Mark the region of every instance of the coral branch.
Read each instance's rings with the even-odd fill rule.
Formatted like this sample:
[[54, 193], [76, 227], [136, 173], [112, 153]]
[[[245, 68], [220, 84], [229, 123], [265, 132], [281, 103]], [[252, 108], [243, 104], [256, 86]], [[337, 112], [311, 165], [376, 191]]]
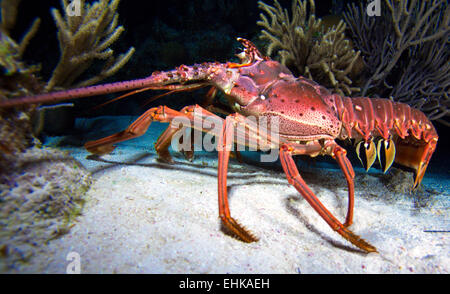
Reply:
[[0, 2], [1, 8], [1, 28], [5, 31], [10, 31], [15, 26], [18, 9], [19, 3], [20, 5], [21, 0], [4, 0]]
[[[107, 60], [106, 65], [100, 73], [93, 77], [77, 83], [75, 86], [87, 86], [100, 81], [112, 75], [126, 63], [134, 52], [134, 48], [130, 48], [126, 54], [115, 57], [113, 50], [109, 48], [119, 37], [124, 30], [123, 26], [118, 26], [118, 15], [117, 10], [120, 0], [101, 0], [91, 4], [86, 4], [81, 0], [81, 5], [80, 16], [69, 16], [66, 11], [64, 19], [56, 8], [52, 10], [52, 14], [58, 29], [58, 38], [62, 54], [59, 62], [45, 88], [46, 92], [57, 87], [66, 88], [70, 86], [84, 73], [95, 60]], [[62, 0], [63, 8], [68, 6], [67, 0]]]
[[28, 31], [24, 36], [20, 42], [19, 47], [18, 53], [20, 57], [22, 57], [31, 39], [34, 37], [38, 30], [41, 21], [38, 17], [37, 20], [36, 18]]
[[358, 6], [353, 4], [344, 15], [346, 21], [352, 33], [353, 40], [357, 48], [361, 50], [366, 69], [366, 80], [362, 88], [362, 95], [374, 95], [390, 97], [396, 101], [404, 102], [425, 112], [429, 118], [444, 122], [449, 113], [450, 105], [448, 98], [450, 79], [448, 42], [450, 35], [450, 10], [446, 0], [421, 1], [413, 0], [409, 1], [403, 0], [399, 1], [385, 0], [382, 7], [386, 13], [378, 17], [370, 17], [365, 12], [365, 7], [363, 3]]
[[292, 17], [290, 17], [288, 11], [282, 8], [279, 2], [275, 0], [274, 7], [259, 1], [259, 6], [268, 16], [260, 14], [261, 20], [256, 23], [263, 27], [260, 38], [270, 41], [267, 51], [267, 55], [277, 52], [280, 60], [285, 65], [294, 67], [299, 73], [324, 85], [334, 89], [336, 93], [349, 95], [353, 92], [358, 92], [359, 88], [349, 86], [353, 83], [350, 76], [360, 53], [353, 50], [350, 45], [349, 41], [345, 39], [346, 24], [342, 21], [336, 26], [329, 28], [324, 32], [321, 19], [315, 19], [315, 4], [313, 0], [306, 1], [298, 0], [292, 0]]

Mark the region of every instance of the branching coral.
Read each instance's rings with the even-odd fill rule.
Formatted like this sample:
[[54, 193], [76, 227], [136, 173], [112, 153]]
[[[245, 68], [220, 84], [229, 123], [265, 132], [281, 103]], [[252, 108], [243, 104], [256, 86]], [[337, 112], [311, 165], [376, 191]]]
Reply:
[[292, 0], [292, 19], [287, 10], [282, 8], [279, 2], [275, 0], [274, 7], [258, 1], [260, 9], [264, 10], [270, 18], [270, 22], [264, 13], [260, 13], [261, 20], [256, 23], [263, 27], [261, 38], [270, 41], [267, 51], [267, 55], [271, 55], [274, 51], [278, 51], [282, 64], [295, 67], [299, 73], [332, 89], [337, 93], [349, 95], [353, 92], [358, 92], [360, 88], [352, 87], [351, 73], [360, 53], [353, 50], [349, 42], [345, 37], [346, 24], [342, 21], [336, 26], [324, 30], [320, 19], [315, 18], [315, 4], [313, 0], [306, 1], [298, 0]]
[[[8, 34], [14, 27], [16, 23], [16, 19], [19, 5], [22, 0], [5, 0], [0, 2], [1, 8], [1, 28], [2, 34], [10, 35]], [[27, 33], [25, 34], [20, 42], [17, 46], [16, 50], [17, 52], [13, 55], [17, 60], [21, 58], [29, 42], [33, 37], [36, 33], [40, 24], [40, 19], [36, 18]]]
[[[134, 52], [134, 48], [130, 48], [126, 54], [115, 57], [113, 50], [109, 48], [118, 38], [124, 30], [123, 26], [118, 26], [118, 15], [117, 10], [120, 0], [102, 0], [90, 4], [80, 1], [80, 16], [68, 16], [68, 1], [63, 0], [62, 5], [66, 14], [64, 19], [56, 8], [52, 11], [58, 30], [58, 36], [61, 53], [61, 57], [48, 82], [44, 85], [35, 75], [39, 70], [39, 66], [27, 66], [22, 60], [22, 56], [29, 42], [38, 30], [40, 19], [35, 20], [28, 31], [17, 44], [9, 35], [15, 24], [20, 0], [2, 0], [1, 4], [0, 45], [0, 66], [2, 71], [0, 75], [0, 99], [8, 99], [20, 96], [31, 95], [56, 88], [66, 88], [75, 86], [86, 86], [98, 82], [107, 77], [112, 75], [128, 61]], [[0, 125], [0, 166], [7, 165], [7, 158], [16, 155], [30, 145], [32, 137], [31, 119], [33, 107], [24, 107], [20, 110], [9, 111], [1, 110]], [[102, 71], [98, 74], [74, 85], [80, 77], [93, 63], [97, 58], [106, 60]]]
[[[13, 28], [16, 22], [18, 6], [22, 0], [6, 0], [1, 2], [0, 42], [0, 63], [2, 74], [2, 84], [4, 85], [0, 90], [0, 94], [4, 97], [10, 97], [10, 94], [28, 94], [29, 87], [21, 84], [19, 80], [25, 80], [29, 76], [19, 78], [19, 75], [30, 75], [40, 69], [36, 66], [26, 66], [22, 61], [22, 57], [29, 42], [37, 32], [40, 23], [40, 19], [36, 18], [28, 31], [24, 35], [19, 43], [18, 43], [10, 37], [10, 32]], [[12, 85], [11, 78], [15, 79], [14, 83], [21, 85]], [[15, 90], [19, 90], [21, 89], [24, 91], [20, 93], [14, 93]], [[7, 82], [6, 80], [8, 76], [9, 80]]]
[[[26, 261], [42, 244], [68, 230], [71, 217], [80, 211], [84, 193], [90, 184], [89, 174], [84, 170], [68, 155], [55, 150], [43, 149], [35, 147], [29, 148], [33, 139], [31, 130], [30, 117], [34, 106], [24, 106], [13, 110], [0, 109], [0, 266], [12, 266], [19, 261]], [[9, 99], [17, 96], [30, 95], [56, 88], [94, 84], [113, 74], [126, 63], [134, 52], [134, 48], [130, 48], [127, 53], [116, 57], [110, 47], [124, 30], [118, 23], [117, 7], [120, 0], [102, 0], [89, 4], [81, 3], [80, 16], [70, 16], [66, 14], [65, 18], [54, 8], [52, 12], [57, 26], [61, 52], [61, 58], [50, 79], [45, 87], [34, 75], [40, 67], [28, 66], [21, 60], [25, 49], [38, 28], [40, 19], [36, 20], [18, 44], [7, 34], [14, 26], [20, 0], [1, 0], [2, 18], [0, 30], [0, 99]], [[103, 70], [92, 78], [74, 84], [96, 59], [106, 60]], [[68, 8], [68, 1], [62, 0], [63, 8]]]
[[[35, 20], [30, 28], [19, 43], [10, 37], [10, 32], [15, 25], [18, 7], [20, 0], [3, 0], [1, 4], [0, 43], [0, 100], [25, 95], [31, 95], [42, 90], [42, 85], [34, 74], [39, 70], [39, 66], [28, 66], [22, 60], [22, 56], [27, 46], [29, 41], [37, 31], [40, 22], [39, 18]], [[22, 107], [24, 108], [11, 111], [0, 111], [0, 171], [3, 166], [8, 166], [10, 160], [12, 160], [16, 153], [21, 152], [27, 148], [31, 143], [32, 138], [31, 133], [31, 117], [34, 111], [34, 107]]]
[[443, 0], [426, 1], [408, 0], [397, 1], [385, 0], [382, 7], [384, 12], [378, 17], [368, 17], [364, 4], [350, 6], [344, 16], [351, 30], [354, 43], [361, 52], [366, 66], [366, 80], [362, 88], [362, 95], [373, 95], [390, 97], [396, 101], [404, 102], [425, 112], [431, 120], [436, 119], [449, 126], [450, 104], [449, 94], [450, 80], [450, 72], [448, 42], [450, 35], [450, 12], [447, 1]]
[[[59, 62], [45, 88], [47, 92], [56, 87], [61, 87], [66, 88], [73, 85], [74, 81], [91, 66], [93, 61], [96, 59], [106, 60], [104, 67], [98, 75], [78, 83], [74, 87], [87, 86], [98, 82], [116, 73], [130, 58], [135, 50], [132, 46], [126, 53], [114, 58], [114, 51], [109, 48], [119, 37], [124, 30], [123, 26], [118, 26], [118, 14], [116, 11], [119, 4], [120, 0], [101, 0], [92, 4], [85, 4], [83, 0], [80, 0], [80, 16], [69, 16], [67, 10], [64, 19], [56, 8], [52, 10], [53, 17], [58, 28], [58, 35], [59, 43], [62, 54]], [[62, 0], [62, 4], [64, 8], [68, 7], [68, 0]]]

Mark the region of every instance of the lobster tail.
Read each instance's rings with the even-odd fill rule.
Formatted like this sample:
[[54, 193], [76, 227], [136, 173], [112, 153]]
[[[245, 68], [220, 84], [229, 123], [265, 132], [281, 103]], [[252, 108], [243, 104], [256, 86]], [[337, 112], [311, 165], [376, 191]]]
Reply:
[[377, 154], [379, 161], [381, 167], [384, 173], [388, 170], [393, 163], [395, 158], [396, 151], [395, 144], [392, 140], [392, 139], [388, 140], [380, 139], [377, 144]]
[[432, 155], [436, 147], [438, 136], [435, 137], [425, 144], [418, 145], [416, 144], [408, 144], [407, 142], [399, 141], [397, 143], [398, 154], [396, 157], [395, 161], [401, 165], [414, 169], [415, 173], [415, 180], [413, 188], [414, 189], [418, 187], [424, 175]]
[[339, 137], [340, 139], [353, 138], [357, 140], [357, 154], [364, 167], [368, 170], [377, 156], [383, 172], [387, 171], [393, 162], [415, 170], [415, 178], [413, 189], [417, 188], [421, 181], [437, 144], [438, 136], [434, 127], [427, 117], [421, 111], [412, 108], [406, 104], [392, 101], [388, 99], [359, 97], [355, 98], [343, 97], [334, 94], [335, 107], [343, 126]]

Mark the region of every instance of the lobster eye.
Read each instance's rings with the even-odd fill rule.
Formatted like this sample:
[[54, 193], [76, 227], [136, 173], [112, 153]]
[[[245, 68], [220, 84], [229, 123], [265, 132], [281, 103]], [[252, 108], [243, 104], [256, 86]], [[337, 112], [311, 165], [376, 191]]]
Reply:
[[240, 47], [234, 50], [235, 52], [235, 54], [233, 54], [241, 60], [245, 59], [246, 55], [245, 49], [244, 49]]

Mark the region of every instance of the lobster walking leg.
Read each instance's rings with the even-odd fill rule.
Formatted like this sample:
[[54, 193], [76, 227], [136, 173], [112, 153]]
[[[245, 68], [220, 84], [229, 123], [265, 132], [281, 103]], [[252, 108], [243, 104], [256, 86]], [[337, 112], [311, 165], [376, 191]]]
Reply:
[[227, 195], [227, 171], [231, 148], [233, 145], [234, 129], [232, 117], [228, 115], [222, 129], [222, 132], [219, 137], [218, 142], [218, 193], [219, 215], [223, 224], [245, 242], [254, 242], [258, 240], [252, 233], [247, 230], [231, 217]]
[[349, 230], [334, 217], [325, 207], [307, 185], [299, 173], [292, 156], [293, 153], [300, 154], [295, 149], [295, 148], [285, 143], [280, 149], [280, 159], [290, 185], [291, 183], [316, 211], [328, 224], [333, 229], [346, 239], [359, 248], [367, 252], [376, 252], [376, 248]]
[[[201, 126], [201, 131], [207, 132], [215, 130], [214, 126], [208, 127], [204, 120], [207, 118], [215, 124], [222, 125], [223, 119], [216, 115], [197, 105], [190, 105], [192, 106], [187, 106], [180, 110], [180, 113], [190, 120], [194, 127], [196, 127], [196, 120], [197, 118], [198, 125]], [[180, 125], [175, 125], [171, 123], [169, 127], [162, 133], [155, 144], [155, 150], [157, 151], [159, 158], [166, 162], [173, 163], [173, 161], [169, 152], [168, 149], [171, 144], [172, 137], [184, 126]], [[218, 132], [213, 135], [218, 136], [219, 134]]]
[[[256, 148], [264, 149], [269, 147], [278, 149], [280, 143], [279, 138], [274, 137], [264, 129], [254, 123], [242, 115], [236, 113], [227, 117], [222, 128], [222, 132], [219, 136], [218, 141], [218, 189], [219, 215], [224, 225], [245, 242], [253, 242], [259, 240], [255, 236], [241, 225], [231, 216], [227, 196], [227, 176], [228, 164], [232, 147], [234, 143], [241, 143], [245, 142], [246, 145]], [[318, 144], [313, 144], [309, 145], [298, 145], [297, 151], [301, 154], [307, 154], [320, 151], [322, 147]], [[243, 126], [243, 128], [238, 127]]]
[[173, 159], [172, 158], [168, 149], [171, 144], [171, 140], [174, 134], [179, 131], [182, 127], [180, 126], [176, 126], [172, 124], [170, 124], [167, 128], [159, 137], [157, 141], [154, 146], [156, 151], [158, 155], [158, 159], [165, 162], [170, 163], [174, 163]]
[[101, 139], [96, 140], [87, 142], [84, 147], [90, 152], [95, 154], [102, 155], [110, 152], [114, 150], [113, 144], [124, 141], [141, 136], [146, 132], [152, 121], [166, 122], [170, 122], [174, 117], [182, 115], [180, 112], [171, 109], [165, 106], [159, 106], [148, 110], [135, 121], [125, 130]]
[[332, 156], [338, 163], [345, 176], [348, 186], [348, 210], [346, 218], [344, 225], [346, 227], [350, 226], [353, 222], [354, 197], [354, 179], [355, 175], [354, 171], [350, 162], [346, 156], [346, 150], [338, 145], [333, 141], [334, 146], [332, 150]]
[[[218, 191], [219, 215], [224, 225], [245, 242], [254, 242], [258, 240], [255, 236], [241, 225], [233, 218], [231, 216], [228, 202], [227, 191], [227, 176], [228, 164], [230, 156], [230, 152], [234, 143], [237, 143], [234, 141], [235, 127], [239, 124], [243, 124], [246, 128], [245, 133], [243, 133], [242, 129], [237, 128], [237, 137], [241, 139], [247, 137], [246, 136], [258, 139], [266, 139], [265, 142], [270, 144], [267, 140], [270, 136], [263, 138], [258, 132], [254, 125], [250, 124], [246, 120], [244, 116], [238, 114], [234, 114], [227, 117], [222, 128], [222, 132], [219, 136], [218, 141]], [[249, 144], [253, 144], [247, 141], [243, 141]]]

